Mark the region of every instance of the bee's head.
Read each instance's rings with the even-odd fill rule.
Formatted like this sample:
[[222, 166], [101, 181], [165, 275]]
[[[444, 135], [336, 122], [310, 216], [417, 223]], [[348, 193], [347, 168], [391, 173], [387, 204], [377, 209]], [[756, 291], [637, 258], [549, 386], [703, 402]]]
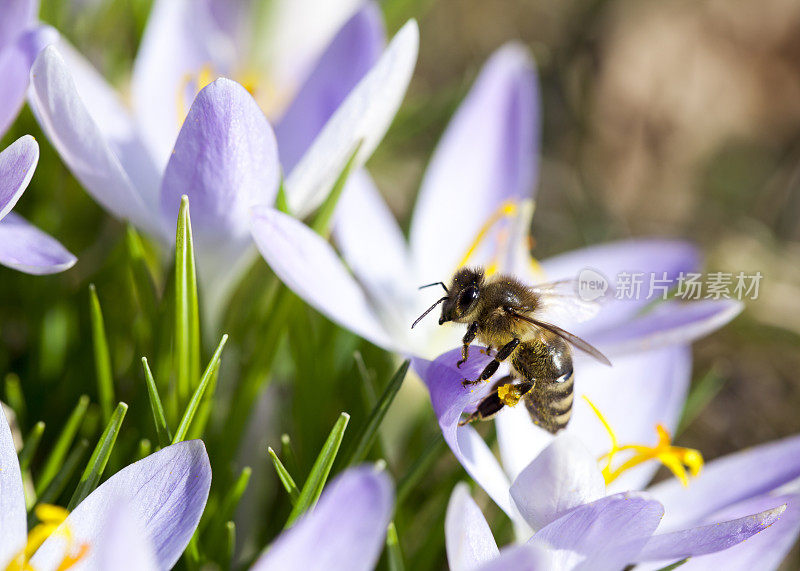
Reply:
[[453, 276], [447, 297], [443, 304], [439, 324], [443, 324], [449, 321], [462, 322], [476, 309], [479, 299], [484, 280], [484, 273], [482, 269], [461, 268]]

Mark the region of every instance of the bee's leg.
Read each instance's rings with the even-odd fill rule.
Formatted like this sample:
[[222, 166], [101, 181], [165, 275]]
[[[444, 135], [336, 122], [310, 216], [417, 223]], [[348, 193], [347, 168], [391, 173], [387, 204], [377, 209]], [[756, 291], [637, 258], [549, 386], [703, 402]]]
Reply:
[[517, 404], [524, 394], [530, 391], [533, 387], [533, 382], [525, 381], [514, 383], [510, 382], [511, 376], [506, 376], [497, 383], [492, 391], [479, 402], [475, 411], [464, 419], [459, 422], [459, 427], [478, 420], [488, 420], [498, 413], [505, 406], [513, 406]]
[[468, 359], [469, 353], [469, 346], [471, 342], [475, 339], [478, 329], [478, 321], [473, 321], [469, 326], [467, 331], [464, 336], [462, 340], [462, 358], [456, 364], [458, 369]]
[[487, 364], [477, 379], [473, 381], [465, 379], [461, 382], [465, 386], [481, 383], [489, 379], [497, 370], [500, 363], [509, 357], [520, 343], [520, 339], [514, 338], [499, 349], [496, 354], [493, 360]]

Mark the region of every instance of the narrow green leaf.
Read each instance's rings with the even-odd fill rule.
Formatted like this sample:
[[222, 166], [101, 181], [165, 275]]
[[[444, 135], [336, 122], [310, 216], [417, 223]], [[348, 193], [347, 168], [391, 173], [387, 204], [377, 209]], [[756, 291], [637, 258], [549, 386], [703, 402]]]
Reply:
[[393, 521], [388, 524], [386, 540], [388, 565], [390, 571], [404, 571], [403, 557], [395, 524]]
[[686, 563], [688, 562], [689, 558], [686, 558], [669, 565], [659, 569], [658, 571], [671, 571], [677, 568], [682, 566]]
[[354, 167], [356, 157], [362, 145], [363, 140], [357, 143], [342, 171], [337, 178], [331, 191], [323, 203], [319, 208], [314, 218], [309, 225], [314, 231], [323, 236], [327, 237], [330, 232], [330, 228], [334, 212], [349, 177]]
[[281, 457], [284, 458], [284, 464], [290, 472], [298, 475], [300, 474], [298, 461], [292, 445], [290, 437], [287, 433], [281, 434]]
[[142, 239], [134, 227], [129, 223], [126, 228], [126, 248], [130, 262], [129, 267], [131, 279], [136, 297], [143, 312], [148, 316], [152, 317], [156, 315], [157, 302], [156, 285], [155, 277], [148, 264]]
[[378, 433], [378, 429], [403, 382], [406, 376], [410, 364], [410, 360], [405, 360], [401, 365], [389, 382], [380, 398], [373, 409], [367, 422], [357, 437], [353, 450], [349, 457], [348, 467], [363, 461], [367, 454]]
[[20, 379], [18, 375], [14, 373], [8, 373], [5, 377], [5, 400], [17, 416], [17, 421], [21, 426], [25, 426], [26, 417], [27, 411], [23, 392]]
[[172, 435], [166, 420], [163, 407], [154, 378], [150, 370], [147, 358], [143, 356], [142, 363], [148, 390], [148, 394], [157, 434], [159, 445], [162, 447], [169, 445], [172, 439]]
[[140, 439], [138, 448], [136, 456], [137, 461], [142, 459], [150, 455], [152, 451], [152, 445], [150, 440], [146, 438]]
[[429, 473], [431, 467], [440, 456], [445, 447], [445, 442], [440, 431], [434, 438], [432, 442], [417, 460], [398, 481], [397, 485], [396, 504], [400, 505], [407, 495], [416, 485], [420, 478], [424, 475]]
[[61, 469], [65, 458], [69, 450], [86, 413], [89, 403], [89, 397], [83, 394], [80, 398], [75, 408], [68, 419], [57, 440], [43, 468], [36, 486], [36, 493], [38, 497], [42, 496], [43, 492], [48, 486]]
[[97, 487], [114, 446], [128, 408], [127, 404], [120, 402], [114, 411], [110, 420], [102, 434], [98, 443], [95, 448], [83, 473], [79, 483], [67, 507], [70, 512]]
[[176, 232], [175, 267], [175, 326], [174, 330], [175, 342], [174, 346], [178, 396], [181, 403], [185, 403], [199, 380], [200, 358], [200, 344], [199, 313], [196, 275], [188, 197], [184, 195], [181, 199]]
[[275, 207], [280, 211], [285, 214], [291, 215], [291, 211], [285, 189], [284, 180], [282, 177], [280, 184], [277, 195]]
[[677, 428], [675, 432], [675, 436], [681, 434], [697, 417], [710, 402], [720, 391], [726, 382], [726, 378], [720, 375], [716, 369], [712, 367], [702, 379], [694, 384], [688, 396]]
[[233, 560], [236, 543], [236, 527], [234, 521], [228, 521], [225, 525], [225, 552], [228, 564], [230, 566]]
[[232, 518], [237, 507], [242, 497], [247, 489], [252, 472], [251, 468], [248, 466], [243, 468], [239, 476], [234, 484], [225, 495], [215, 515], [223, 521]]
[[288, 492], [292, 505], [295, 506], [299, 500], [300, 492], [294, 480], [289, 472], [285, 467], [272, 448], [268, 446], [268, 452], [279, 478], [285, 489]]
[[338, 451], [350, 417], [349, 414], [342, 412], [330, 433], [319, 454], [301, 491], [297, 502], [294, 506], [284, 528], [290, 527], [296, 520], [300, 516], [315, 505], [323, 489]]
[[172, 442], [174, 444], [184, 440], [192, 423], [195, 415], [202, 400], [203, 395], [215, 375], [220, 363], [221, 352], [225, 345], [228, 338], [227, 334], [224, 334], [211, 359], [200, 381], [200, 384], [194, 392], [181, 420]]
[[[81, 439], [69, 454], [56, 476], [42, 492], [38, 497], [38, 503], [55, 503], [78, 468], [89, 448], [89, 442], [85, 439]], [[29, 528], [31, 527], [29, 519]]]
[[188, 439], [200, 439], [204, 436], [207, 425], [210, 418], [214, 403], [214, 398], [216, 391], [217, 382], [219, 375], [219, 365], [213, 369], [211, 377], [200, 403], [195, 419], [190, 428]]
[[45, 423], [39, 420], [29, 432], [24, 441], [23, 446], [18, 456], [21, 472], [24, 473], [28, 470], [31, 460], [37, 449], [45, 428]]
[[98, 386], [98, 394], [104, 421], [108, 423], [113, 409], [114, 391], [110, 355], [101, 307], [94, 284], [90, 284], [90, 312], [94, 352], [95, 368]]

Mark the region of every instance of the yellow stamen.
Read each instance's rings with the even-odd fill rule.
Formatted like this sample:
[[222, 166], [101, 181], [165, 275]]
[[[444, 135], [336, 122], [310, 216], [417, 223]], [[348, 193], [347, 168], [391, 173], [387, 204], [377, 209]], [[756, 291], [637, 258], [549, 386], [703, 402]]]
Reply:
[[470, 259], [474, 254], [478, 247], [485, 238], [494, 225], [498, 223], [502, 219], [510, 217], [516, 214], [517, 210], [517, 206], [515, 202], [509, 200], [502, 203], [498, 209], [492, 214], [480, 229], [476, 237], [470, 245], [458, 266], [459, 268], [467, 265]]
[[[672, 446], [669, 432], [661, 423], [656, 426], [658, 442], [655, 446], [632, 444], [620, 446], [613, 430], [605, 417], [589, 398], [584, 396], [584, 400], [588, 403], [602, 424], [609, 436], [611, 443], [609, 452], [600, 457], [599, 461], [605, 460], [605, 465], [600, 469], [607, 484], [611, 483], [626, 471], [649, 460], [658, 460], [671, 471], [676, 478], [685, 486], [689, 486], [689, 476], [696, 477], [700, 472], [704, 463], [701, 453], [695, 449]], [[625, 452], [632, 453], [628, 459], [615, 468], [611, 466], [617, 454]]]
[[79, 544], [75, 550], [73, 535], [68, 526], [64, 524], [69, 513], [65, 508], [48, 504], [38, 504], [35, 509], [35, 513], [40, 522], [29, 532], [25, 547], [6, 566], [5, 571], [34, 571], [30, 563], [31, 558], [48, 537], [56, 534], [64, 538], [66, 542], [65, 554], [57, 567], [57, 571], [64, 571], [74, 566], [85, 557], [90, 547], [86, 544]]

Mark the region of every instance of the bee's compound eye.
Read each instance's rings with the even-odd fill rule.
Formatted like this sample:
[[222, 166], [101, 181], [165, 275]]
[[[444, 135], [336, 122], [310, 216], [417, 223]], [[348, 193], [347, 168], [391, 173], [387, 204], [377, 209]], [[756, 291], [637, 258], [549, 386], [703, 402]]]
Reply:
[[478, 299], [479, 295], [479, 289], [475, 286], [470, 286], [461, 292], [459, 296], [458, 303], [459, 307], [462, 311], [467, 309], [472, 303]]

